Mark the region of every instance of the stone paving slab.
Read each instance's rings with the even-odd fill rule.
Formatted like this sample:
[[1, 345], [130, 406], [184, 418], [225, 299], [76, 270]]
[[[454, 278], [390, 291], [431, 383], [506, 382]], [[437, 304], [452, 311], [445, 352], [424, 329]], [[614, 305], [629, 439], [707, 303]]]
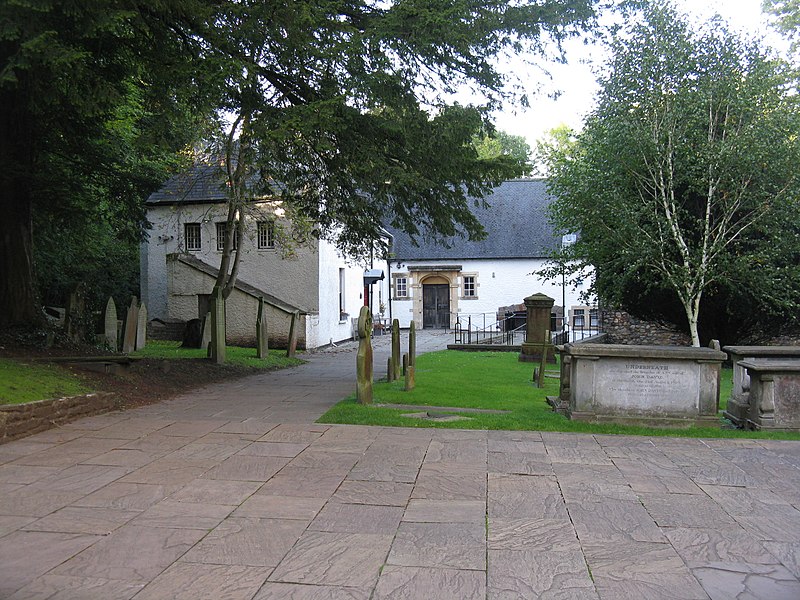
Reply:
[[[708, 440], [533, 432], [402, 429], [314, 424], [327, 407], [352, 392], [355, 357], [351, 347], [309, 356], [308, 365], [208, 387], [156, 405], [93, 417], [0, 446], [0, 598], [70, 600], [152, 600], [156, 599], [307, 600], [556, 598], [617, 600], [749, 598], [769, 600], [800, 597], [800, 443], [765, 440]], [[376, 364], [386, 364], [388, 336], [376, 343]], [[445, 344], [449, 336], [421, 336], [423, 349]]]

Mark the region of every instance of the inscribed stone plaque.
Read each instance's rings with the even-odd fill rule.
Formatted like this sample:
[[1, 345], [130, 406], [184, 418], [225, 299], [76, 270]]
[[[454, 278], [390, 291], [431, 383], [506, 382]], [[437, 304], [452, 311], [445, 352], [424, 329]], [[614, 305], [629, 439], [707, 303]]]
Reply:
[[624, 410], [642, 410], [648, 412], [683, 412], [687, 410], [697, 410], [699, 397], [699, 371], [696, 364], [683, 362], [671, 361], [650, 362], [631, 359], [608, 359], [608, 367], [598, 372], [595, 382], [595, 399], [598, 404], [612, 408]]

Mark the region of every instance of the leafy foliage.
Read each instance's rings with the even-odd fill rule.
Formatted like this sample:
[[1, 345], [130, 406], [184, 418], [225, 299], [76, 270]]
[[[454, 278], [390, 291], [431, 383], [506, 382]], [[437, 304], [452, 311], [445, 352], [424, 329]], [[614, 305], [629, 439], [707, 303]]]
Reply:
[[640, 314], [658, 312], [676, 321], [681, 310], [696, 345], [700, 343], [698, 330], [701, 308], [716, 319], [745, 317], [744, 325], [753, 325], [759, 317], [794, 318], [800, 297], [797, 275], [797, 241], [798, 175], [800, 115], [796, 97], [789, 92], [790, 76], [785, 66], [765, 54], [757, 45], [730, 34], [723, 23], [714, 20], [697, 33], [670, 7], [655, 5], [644, 9], [644, 21], [630, 25], [612, 44], [613, 59], [604, 78], [597, 108], [588, 116], [583, 132], [573, 139], [563, 134], [546, 150], [552, 190], [557, 197], [553, 217], [563, 231], [581, 231], [577, 244], [563, 250], [561, 259], [573, 259], [573, 270], [591, 264], [596, 268], [594, 288], [601, 299]]

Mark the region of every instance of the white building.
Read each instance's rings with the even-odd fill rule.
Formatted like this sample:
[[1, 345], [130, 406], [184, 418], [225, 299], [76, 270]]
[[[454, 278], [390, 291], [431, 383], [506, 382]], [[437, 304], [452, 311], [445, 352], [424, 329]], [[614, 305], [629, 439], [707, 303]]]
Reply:
[[522, 179], [504, 182], [487, 198], [488, 208], [470, 207], [487, 232], [485, 240], [471, 241], [460, 238], [448, 239], [444, 245], [431, 240], [417, 240], [416, 246], [404, 232], [388, 229], [394, 237], [390, 273], [381, 291], [383, 298], [391, 292], [392, 316], [399, 319], [401, 327], [408, 327], [412, 319], [418, 328], [454, 327], [458, 319], [464, 328], [470, 316], [473, 328], [494, 324], [499, 308], [521, 304], [524, 298], [536, 293], [543, 293], [554, 299], [556, 312], [560, 315], [564, 305], [568, 316], [572, 307], [585, 308], [579, 297], [584, 288], [575, 289], [559, 280], [546, 280], [538, 274], [551, 254], [562, 242], [562, 238], [553, 234], [547, 216], [547, 209], [553, 198], [546, 191], [546, 181], [541, 179]]
[[[286, 344], [292, 313], [299, 312], [299, 347], [314, 348], [352, 337], [351, 317], [356, 317], [364, 300], [364, 266], [345, 259], [332, 244], [316, 239], [287, 253], [280, 241], [282, 226], [279, 207], [269, 202], [260, 202], [248, 208], [245, 237], [235, 242], [241, 257], [236, 289], [226, 301], [228, 343], [248, 344], [255, 340], [255, 323], [260, 297], [266, 300], [268, 329], [271, 344]], [[148, 238], [141, 246], [141, 295], [148, 308], [149, 318], [164, 321], [184, 321], [205, 316], [221, 259], [227, 211], [225, 190], [216, 167], [194, 168], [190, 174], [173, 178], [147, 201], [147, 218], [152, 227]]]
[[[454, 327], [459, 320], [464, 328], [471, 317], [473, 329], [494, 324], [499, 308], [520, 304], [525, 297], [541, 292], [555, 299], [555, 312], [560, 315], [563, 306], [570, 320], [590, 322], [592, 308], [579, 300], [580, 290], [537, 275], [554, 249], [563, 242], [550, 228], [546, 212], [551, 200], [544, 179], [528, 179], [503, 182], [487, 199], [489, 208], [471, 207], [488, 234], [482, 242], [453, 238], [442, 244], [423, 239], [414, 244], [407, 234], [387, 227], [392, 239], [391, 261], [360, 265], [345, 259], [329, 242], [316, 240], [286, 256], [278, 240], [282, 222], [276, 207], [264, 201], [248, 211], [245, 239], [237, 241], [237, 251], [242, 253], [237, 287], [226, 303], [228, 343], [253, 343], [259, 297], [266, 299], [268, 328], [272, 344], [286, 343], [291, 313], [300, 312], [299, 347], [314, 348], [352, 337], [352, 320], [357, 316], [365, 295], [376, 319], [397, 318], [404, 329], [414, 320], [416, 328]], [[205, 316], [221, 257], [227, 207], [217, 168], [207, 167], [173, 179], [147, 200], [147, 216], [153, 228], [141, 248], [142, 297], [151, 318], [166, 321], [184, 321]], [[365, 269], [375, 269], [387, 276], [372, 286], [365, 286]]]

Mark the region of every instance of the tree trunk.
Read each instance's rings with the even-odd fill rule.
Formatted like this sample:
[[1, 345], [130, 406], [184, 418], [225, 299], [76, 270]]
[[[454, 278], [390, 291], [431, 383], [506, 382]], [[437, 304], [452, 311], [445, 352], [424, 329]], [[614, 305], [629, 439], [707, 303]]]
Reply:
[[689, 301], [682, 301], [688, 321], [690, 335], [692, 340], [692, 345], [695, 347], [700, 347], [700, 342], [698, 329], [699, 313], [699, 304], [700, 300], [699, 296]]
[[32, 229], [32, 194], [31, 183], [34, 176], [34, 143], [31, 128], [31, 118], [24, 104], [24, 94], [9, 90], [1, 90], [0, 96], [0, 162], [0, 220], [0, 329], [18, 325], [40, 325], [45, 322], [34, 283]]

